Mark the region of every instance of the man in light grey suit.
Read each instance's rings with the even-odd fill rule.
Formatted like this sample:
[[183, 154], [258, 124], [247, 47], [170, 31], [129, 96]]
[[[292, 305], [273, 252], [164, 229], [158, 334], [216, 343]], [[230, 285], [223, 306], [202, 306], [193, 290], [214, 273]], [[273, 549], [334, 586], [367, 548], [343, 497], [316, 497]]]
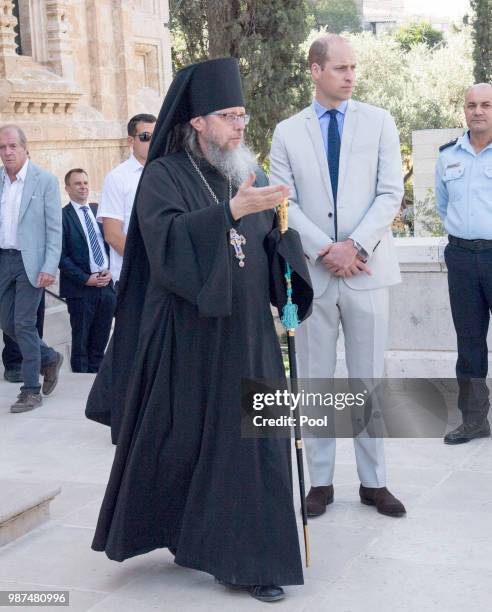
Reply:
[[0, 327], [9, 336], [17, 342], [22, 354], [22, 374], [24, 383], [16, 403], [11, 406], [11, 412], [25, 412], [42, 404], [39, 380], [40, 371], [44, 376], [42, 392], [47, 396], [56, 386], [63, 356], [40, 340], [36, 327], [36, 315], [43, 289], [54, 283], [60, 258], [62, 241], [62, 226], [60, 196], [56, 177], [33, 164], [29, 159], [25, 134], [17, 125], [5, 125], [0, 128], [0, 154], [3, 164], [0, 180]]
[[[403, 194], [403, 179], [398, 133], [393, 118], [386, 110], [351, 100], [355, 79], [355, 57], [349, 42], [340, 36], [328, 35], [315, 40], [309, 51], [309, 64], [315, 87], [315, 98], [312, 105], [277, 126], [273, 136], [270, 160], [271, 182], [289, 185], [291, 190], [289, 216], [289, 224], [300, 233], [313, 284], [315, 301], [312, 316], [301, 325], [297, 333], [298, 342], [299, 376], [306, 378], [333, 378], [336, 366], [336, 348], [340, 322], [344, 331], [346, 363], [350, 378], [376, 379], [383, 377], [388, 318], [388, 287], [401, 280], [391, 232], [391, 224], [400, 207]], [[379, 512], [391, 516], [402, 516], [405, 512], [404, 505], [387, 490], [383, 441], [379, 438], [354, 438], [358, 474], [361, 484], [359, 491], [361, 503], [375, 506]], [[307, 509], [310, 516], [322, 515], [333, 500], [333, 481], [335, 456], [335, 438], [306, 439], [307, 456], [312, 487], [307, 497]]]

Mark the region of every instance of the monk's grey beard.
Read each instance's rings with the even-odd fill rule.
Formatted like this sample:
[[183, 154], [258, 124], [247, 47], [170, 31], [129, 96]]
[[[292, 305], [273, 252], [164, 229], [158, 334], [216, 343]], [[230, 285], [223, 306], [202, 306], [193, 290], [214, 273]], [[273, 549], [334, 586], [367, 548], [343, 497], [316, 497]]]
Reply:
[[230, 177], [233, 184], [237, 187], [249, 176], [250, 172], [255, 171], [258, 165], [255, 155], [243, 142], [235, 149], [231, 151], [223, 151], [214, 141], [214, 135], [207, 143], [208, 152], [205, 156], [201, 149], [198, 140], [197, 133], [188, 121], [188, 123], [176, 126], [175, 132], [174, 145], [170, 152], [183, 150], [187, 150], [198, 158], [204, 157], [226, 177]]
[[205, 156], [208, 162], [216, 168], [222, 174], [226, 177], [230, 178], [234, 186], [239, 187], [258, 166], [256, 158], [247, 146], [243, 143], [234, 149], [224, 151], [212, 141], [207, 142], [207, 152]]

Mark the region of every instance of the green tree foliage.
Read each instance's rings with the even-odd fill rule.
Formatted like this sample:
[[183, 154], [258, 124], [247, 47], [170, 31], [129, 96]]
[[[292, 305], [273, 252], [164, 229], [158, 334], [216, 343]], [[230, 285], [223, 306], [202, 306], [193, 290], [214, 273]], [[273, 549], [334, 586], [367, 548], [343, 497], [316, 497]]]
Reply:
[[300, 46], [307, 36], [308, 32], [306, 3], [297, 0], [170, 0], [173, 60], [175, 69], [192, 62], [226, 56], [238, 57], [240, 63], [247, 108], [252, 118], [247, 130], [247, 138], [263, 163], [268, 155], [272, 133], [276, 123], [308, 104], [310, 99], [310, 81], [305, 58]]
[[[465, 125], [463, 110], [464, 95], [473, 78], [472, 44], [470, 28], [465, 28], [460, 32], [447, 35], [446, 45], [440, 45], [431, 49], [422, 44], [411, 47], [406, 53], [392, 36], [375, 37], [368, 34], [354, 35], [350, 37], [356, 52], [358, 75], [354, 98], [385, 108], [393, 115], [399, 130], [406, 182], [411, 183], [413, 171], [412, 150], [412, 132], [416, 130], [460, 127]], [[431, 201], [427, 197], [424, 202], [414, 202], [414, 213], [419, 220], [419, 234], [438, 235], [441, 230]], [[403, 211], [402, 220], [406, 227], [412, 224], [411, 219], [405, 218], [406, 213], [411, 213], [412, 207]], [[406, 191], [408, 205], [413, 201], [412, 190], [408, 184]]]
[[472, 81], [472, 44], [469, 28], [464, 28], [462, 32], [448, 35], [447, 44], [430, 49], [424, 45], [415, 45], [407, 52], [390, 36], [375, 37], [367, 33], [352, 35], [350, 39], [355, 49], [357, 60], [357, 81], [354, 93], [354, 98], [385, 108], [392, 114], [398, 127], [402, 144], [402, 152], [408, 156], [411, 151], [411, 131], [422, 129], [457, 127], [464, 125], [463, 104], [465, 91]]
[[408, 51], [414, 46], [419, 44], [423, 44], [430, 48], [432, 48], [443, 42], [444, 37], [442, 32], [433, 28], [431, 24], [427, 22], [419, 21], [421, 22], [414, 22], [400, 27], [394, 34], [395, 40], [399, 43], [403, 50]]
[[474, 43], [473, 57], [474, 63], [474, 74], [475, 82], [492, 82], [492, 0], [471, 0], [470, 4], [473, 11], [473, 20], [472, 22], [473, 30], [472, 34]]
[[360, 32], [362, 29], [361, 18], [355, 0], [311, 0], [309, 3], [311, 7], [311, 14], [313, 15], [317, 29], [319, 30], [323, 27], [329, 32], [338, 34], [342, 32]]

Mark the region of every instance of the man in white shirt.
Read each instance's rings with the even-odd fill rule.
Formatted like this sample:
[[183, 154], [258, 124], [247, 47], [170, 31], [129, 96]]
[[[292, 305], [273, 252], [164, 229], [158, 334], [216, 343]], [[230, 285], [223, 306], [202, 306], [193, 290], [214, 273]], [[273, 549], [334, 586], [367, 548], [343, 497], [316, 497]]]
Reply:
[[127, 127], [129, 146], [132, 152], [128, 159], [116, 167], [106, 176], [103, 186], [97, 220], [103, 223], [104, 231], [104, 236], [110, 247], [110, 268], [113, 280], [117, 287], [121, 271], [125, 243], [135, 195], [142, 171], [147, 158], [150, 142], [155, 125], [156, 119], [152, 114], [140, 114], [131, 118]]
[[87, 203], [89, 192], [89, 178], [84, 169], [74, 168], [65, 175], [65, 189], [70, 199], [70, 203], [63, 208], [63, 243], [60, 264], [60, 295], [66, 299], [72, 331], [71, 364], [72, 372], [98, 372], [110, 334], [116, 299], [109, 264], [109, 249], [103, 238], [102, 227], [96, 221], [97, 205]]
[[40, 393], [39, 374], [44, 376], [42, 391], [44, 395], [50, 394], [56, 386], [63, 356], [40, 340], [36, 327], [36, 316], [43, 289], [54, 283], [60, 256], [62, 239], [61, 210], [58, 182], [55, 176], [33, 164], [29, 159], [25, 134], [17, 125], [5, 125], [0, 128], [0, 156], [4, 165], [0, 178], [0, 328], [18, 344], [22, 354], [22, 376], [24, 383], [16, 403], [11, 406], [11, 413], [25, 412], [42, 405], [42, 397]]

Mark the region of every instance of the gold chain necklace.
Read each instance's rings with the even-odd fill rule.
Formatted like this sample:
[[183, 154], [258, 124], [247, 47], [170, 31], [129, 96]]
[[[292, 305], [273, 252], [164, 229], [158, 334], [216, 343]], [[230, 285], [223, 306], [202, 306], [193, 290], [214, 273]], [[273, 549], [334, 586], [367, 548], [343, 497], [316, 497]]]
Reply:
[[[234, 249], [235, 257], [239, 260], [238, 264], [242, 269], [245, 265], [245, 259], [246, 257], [242, 249], [242, 245], [246, 244], [246, 238], [237, 232], [235, 228], [231, 228], [229, 232], [230, 242]], [[219, 199], [213, 190], [191, 155], [187, 150], [186, 153], [193, 167], [202, 180], [209, 193], [216, 204], [220, 205]], [[228, 176], [228, 183], [229, 203], [232, 198], [232, 185], [231, 178]]]

